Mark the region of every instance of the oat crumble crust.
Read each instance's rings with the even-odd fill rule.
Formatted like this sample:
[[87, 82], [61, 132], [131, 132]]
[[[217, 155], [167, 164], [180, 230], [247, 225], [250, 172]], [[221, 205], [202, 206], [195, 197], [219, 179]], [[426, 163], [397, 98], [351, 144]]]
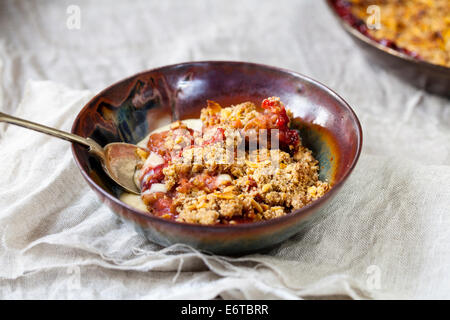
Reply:
[[380, 13], [380, 22], [381, 28], [377, 29], [368, 29], [368, 33], [378, 40], [384, 39], [393, 42], [400, 48], [404, 48], [419, 55], [422, 59], [432, 63], [445, 66], [450, 67], [450, 0], [347, 0], [351, 5], [351, 12], [356, 16], [365, 21], [369, 15], [367, 11], [370, 5], [377, 5]]
[[[329, 190], [330, 184], [320, 181], [318, 176], [319, 166], [311, 151], [304, 147], [299, 140], [282, 149], [269, 150], [270, 146], [252, 150], [245, 150], [240, 157], [236, 155], [236, 146], [245, 144], [245, 137], [241, 132], [249, 132], [273, 126], [274, 114], [259, 112], [253, 103], [247, 102], [225, 108], [209, 100], [208, 106], [201, 111], [201, 119], [203, 126], [203, 133], [190, 130], [181, 122], [172, 123], [171, 130], [149, 139], [149, 149], [139, 153], [142, 159], [140, 175], [142, 198], [150, 213], [178, 221], [197, 224], [231, 224], [267, 220], [286, 215], [293, 210], [300, 208], [322, 196]], [[161, 172], [154, 169], [150, 170], [145, 167], [155, 165], [155, 160], [145, 162], [152, 152], [159, 152], [159, 158], [166, 162], [161, 167]], [[163, 192], [149, 192], [153, 187], [145, 184], [148, 180], [156, 181], [159, 176], [158, 186], [162, 184]], [[284, 106], [278, 98], [272, 97], [269, 102], [283, 112]], [[286, 109], [285, 113], [290, 121], [293, 114]], [[171, 151], [171, 156], [167, 157], [167, 151]], [[146, 172], [152, 172], [150, 178]], [[228, 154], [226, 150], [234, 151]]]

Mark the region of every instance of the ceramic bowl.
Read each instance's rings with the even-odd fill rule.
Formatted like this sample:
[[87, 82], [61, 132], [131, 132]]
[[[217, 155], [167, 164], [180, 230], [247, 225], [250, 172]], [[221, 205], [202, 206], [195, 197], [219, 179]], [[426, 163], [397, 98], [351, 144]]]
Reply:
[[377, 62], [382, 67], [398, 77], [420, 89], [424, 89], [428, 92], [450, 97], [450, 68], [443, 66], [430, 63], [426, 61], [415, 58], [407, 54], [383, 45], [376, 41], [368, 37], [355, 28], [347, 21], [342, 16], [336, 6], [336, 2], [343, 0], [326, 0], [328, 6], [346, 32], [350, 34], [358, 46], [360, 46], [368, 55], [369, 59]]
[[88, 184], [104, 203], [125, 220], [131, 222], [150, 240], [164, 246], [179, 243], [187, 244], [197, 249], [218, 254], [239, 254], [257, 251], [277, 244], [299, 232], [323, 213], [323, 208], [337, 193], [356, 165], [362, 147], [362, 130], [356, 115], [345, 101], [327, 87], [307, 77], [294, 72], [273, 67], [249, 63], [212, 61], [183, 63], [159, 68], [143, 72], [116, 83], [96, 95], [79, 113], [73, 125], [72, 132], [85, 137], [90, 137], [102, 145], [120, 141], [136, 143], [145, 137], [149, 132], [166, 123], [173, 117], [180, 119], [198, 117], [207, 100], [214, 100], [225, 106], [250, 100], [258, 105], [267, 97], [278, 96], [294, 114], [302, 119], [299, 129], [303, 144], [312, 149], [320, 164], [320, 179], [329, 181], [333, 186], [326, 195], [308, 205], [285, 216], [271, 220], [245, 224], [208, 226], [176, 222], [153, 216], [133, 208], [118, 199], [122, 191], [104, 173], [99, 162], [89, 154], [83, 146], [72, 145], [75, 160]]

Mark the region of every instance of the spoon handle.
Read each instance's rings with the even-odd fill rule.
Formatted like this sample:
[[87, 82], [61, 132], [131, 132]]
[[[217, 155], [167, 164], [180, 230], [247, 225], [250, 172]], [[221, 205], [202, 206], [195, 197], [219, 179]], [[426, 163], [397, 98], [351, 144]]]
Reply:
[[101, 161], [104, 161], [104, 152], [102, 147], [92, 139], [83, 137], [70, 133], [46, 126], [26, 120], [11, 116], [7, 114], [0, 112], [0, 122], [4, 122], [43, 133], [62, 139], [89, 147], [89, 151], [95, 155], [100, 158]]

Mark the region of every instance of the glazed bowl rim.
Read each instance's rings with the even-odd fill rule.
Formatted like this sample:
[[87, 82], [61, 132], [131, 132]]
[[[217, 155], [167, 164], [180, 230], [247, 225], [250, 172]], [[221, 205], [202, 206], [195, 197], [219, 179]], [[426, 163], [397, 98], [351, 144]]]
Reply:
[[356, 114], [346, 101], [335, 92], [323, 84], [305, 75], [287, 69], [256, 63], [241, 61], [213, 60], [208, 60], [204, 61], [196, 61], [184, 62], [162, 66], [140, 72], [116, 82], [110, 85], [91, 98], [78, 113], [72, 125], [71, 132], [74, 133], [76, 125], [81, 114], [83, 114], [93, 102], [103, 96], [107, 91], [111, 90], [116, 86], [122, 83], [152, 72], [160, 72], [166, 69], [171, 69], [184, 66], [189, 66], [215, 64], [247, 65], [279, 72], [291, 75], [311, 83], [328, 94], [335, 100], [350, 114], [357, 128], [356, 134], [358, 139], [355, 155], [347, 171], [333, 186], [326, 194], [301, 208], [291, 212], [284, 216], [272, 219], [248, 223], [228, 225], [205, 225], [174, 221], [151, 215], [135, 208], [123, 202], [119, 199], [105, 190], [92, 179], [82, 166], [78, 157], [74, 144], [72, 144], [72, 153], [76, 163], [84, 178], [88, 181], [90, 186], [109, 200], [126, 209], [135, 215], [151, 222], [173, 225], [173, 227], [180, 227], [194, 229], [200, 231], [226, 231], [230, 232], [234, 230], [262, 228], [283, 223], [298, 216], [312, 208], [319, 206], [338, 191], [338, 190], [351, 174], [361, 154], [363, 139], [363, 131], [359, 120]]
[[381, 44], [374, 40], [368, 37], [353, 27], [338, 14], [332, 4], [332, 0], [325, 0], [329, 8], [342, 27], [353, 36], [357, 38], [362, 41], [368, 45], [377, 49], [392, 56], [399, 58], [408, 62], [422, 66], [444, 74], [448, 76], [450, 75], [450, 67], [445, 66], [429, 62], [425, 60], [416, 58], [404, 53], [394, 49]]

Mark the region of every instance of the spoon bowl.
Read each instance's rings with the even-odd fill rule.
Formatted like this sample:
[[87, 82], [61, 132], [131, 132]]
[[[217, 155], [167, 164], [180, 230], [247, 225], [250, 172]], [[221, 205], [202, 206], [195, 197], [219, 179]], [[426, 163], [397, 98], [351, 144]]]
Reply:
[[134, 176], [137, 164], [139, 159], [136, 152], [137, 146], [126, 143], [110, 143], [104, 147], [104, 163], [103, 165], [105, 170], [114, 181], [127, 191], [134, 194], [140, 194], [140, 189], [136, 184], [134, 180]]

